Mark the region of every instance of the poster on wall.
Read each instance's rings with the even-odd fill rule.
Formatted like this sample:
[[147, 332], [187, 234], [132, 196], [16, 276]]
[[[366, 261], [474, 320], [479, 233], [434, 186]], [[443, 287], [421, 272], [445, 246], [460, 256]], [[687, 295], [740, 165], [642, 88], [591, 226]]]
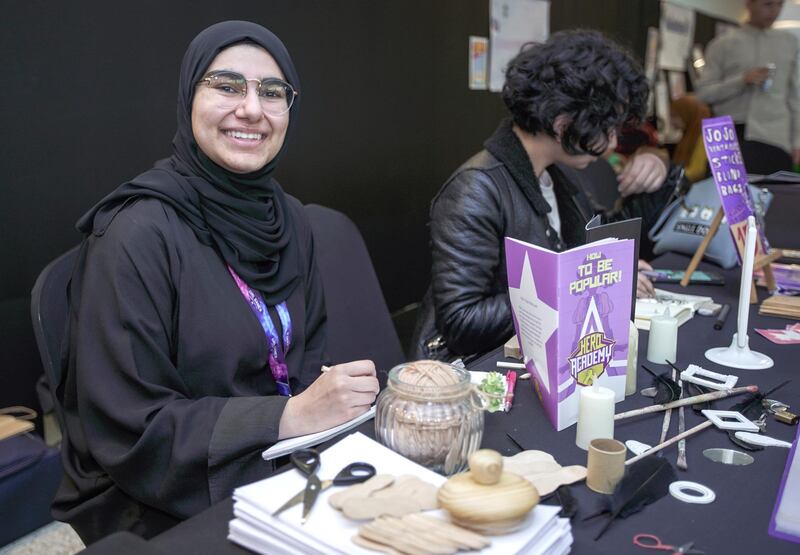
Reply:
[[654, 96], [653, 92], [655, 87], [657, 71], [659, 32], [657, 28], [653, 27], [649, 27], [647, 37], [645, 57], [644, 67], [645, 75], [648, 81], [649, 87], [648, 106], [647, 113], [648, 117], [654, 115]]
[[686, 85], [685, 73], [683, 72], [670, 71], [668, 74], [669, 92], [671, 100], [676, 100], [686, 95], [687, 90]]
[[488, 37], [469, 36], [469, 58], [468, 65], [469, 78], [468, 85], [471, 90], [486, 90], [488, 87], [487, 76], [488, 78]]
[[549, 33], [549, 13], [550, 3], [546, 0], [490, 0], [490, 74], [489, 87], [492, 92], [501, 92], [505, 77], [505, 69], [509, 61], [518, 54], [524, 44], [530, 42], [542, 42], [548, 39]]
[[654, 89], [655, 109], [657, 128], [662, 143], [668, 144], [678, 142], [675, 138], [676, 133], [671, 124], [669, 87], [665, 72], [661, 71], [658, 74]]
[[694, 10], [666, 2], [661, 2], [660, 35], [661, 42], [659, 56], [659, 68], [668, 70], [681, 71], [686, 71], [686, 62], [694, 42], [695, 14]]

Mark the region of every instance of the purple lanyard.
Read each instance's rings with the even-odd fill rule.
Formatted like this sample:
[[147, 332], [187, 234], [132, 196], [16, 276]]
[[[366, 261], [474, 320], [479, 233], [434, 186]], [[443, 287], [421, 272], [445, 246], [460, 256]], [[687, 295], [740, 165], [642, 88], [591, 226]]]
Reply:
[[290, 315], [286, 306], [286, 301], [282, 302], [275, 307], [280, 319], [283, 332], [283, 342], [282, 346], [276, 329], [261, 294], [249, 287], [236, 273], [229, 265], [229, 271], [245, 299], [248, 303], [261, 325], [266, 337], [269, 351], [268, 362], [280, 396], [291, 396], [291, 391], [288, 381], [288, 372], [284, 354], [290, 349], [292, 332]]

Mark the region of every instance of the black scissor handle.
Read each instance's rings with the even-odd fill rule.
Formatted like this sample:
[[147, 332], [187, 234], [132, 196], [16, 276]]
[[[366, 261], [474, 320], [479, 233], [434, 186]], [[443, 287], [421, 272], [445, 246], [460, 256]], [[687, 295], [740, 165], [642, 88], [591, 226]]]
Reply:
[[339, 472], [333, 480], [333, 485], [339, 486], [357, 484], [363, 482], [376, 475], [376, 471], [375, 467], [369, 464], [361, 462], [356, 462], [348, 465]]
[[290, 455], [290, 459], [293, 465], [305, 475], [310, 476], [316, 472], [320, 464], [320, 457], [318, 452], [312, 449], [302, 449], [295, 451]]

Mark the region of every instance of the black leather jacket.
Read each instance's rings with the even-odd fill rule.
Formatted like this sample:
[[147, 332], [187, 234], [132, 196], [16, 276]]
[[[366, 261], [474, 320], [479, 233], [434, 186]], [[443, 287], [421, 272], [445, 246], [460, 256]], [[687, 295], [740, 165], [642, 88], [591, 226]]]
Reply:
[[[550, 225], [547, 217], [550, 207], [543, 195], [527, 154], [511, 128], [511, 122], [507, 119], [485, 144], [486, 149], [473, 156], [449, 178], [432, 202], [430, 224], [432, 259], [431, 283], [423, 301], [412, 343], [413, 355], [417, 358], [446, 358], [485, 352], [503, 344], [514, 332], [508, 295], [504, 241], [506, 235], [558, 251], [585, 243], [585, 225], [594, 214], [603, 210], [594, 199], [603, 195], [592, 194], [601, 180], [616, 191], [616, 176], [604, 159], [593, 163], [595, 167], [580, 171], [557, 165], [547, 168], [554, 182], [561, 223], [561, 239]], [[645, 216], [644, 229], [649, 220], [655, 220], [668, 195], [670, 187], [662, 187], [666, 192], [645, 202], [659, 208], [651, 214], [624, 214]]]

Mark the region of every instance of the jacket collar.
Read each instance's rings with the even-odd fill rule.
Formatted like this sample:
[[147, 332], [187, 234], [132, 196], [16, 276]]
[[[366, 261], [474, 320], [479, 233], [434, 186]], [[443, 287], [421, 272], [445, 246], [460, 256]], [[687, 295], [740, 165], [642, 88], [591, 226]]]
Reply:
[[513, 123], [512, 118], [506, 118], [500, 124], [494, 134], [483, 144], [487, 151], [504, 164], [536, 212], [540, 215], [547, 215], [551, 210], [550, 206], [542, 194], [539, 182], [534, 172], [531, 161], [521, 142], [512, 129]]

